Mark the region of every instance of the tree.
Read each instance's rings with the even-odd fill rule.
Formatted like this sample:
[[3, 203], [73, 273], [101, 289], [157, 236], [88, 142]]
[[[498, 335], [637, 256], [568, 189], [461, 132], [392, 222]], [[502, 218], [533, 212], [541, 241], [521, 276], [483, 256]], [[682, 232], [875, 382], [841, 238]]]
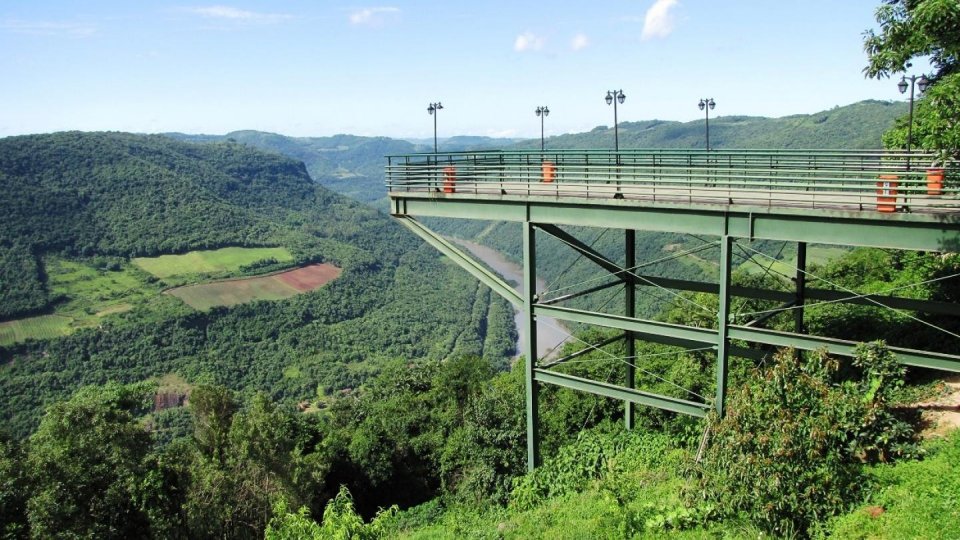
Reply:
[[0, 432], [0, 539], [26, 537], [26, 528], [25, 511], [27, 496], [27, 484], [23, 469], [23, 454], [19, 444]]
[[108, 383], [107, 385], [86, 387], [78, 391], [69, 401], [58, 403], [49, 408], [38, 429], [30, 439], [27, 460], [27, 470], [34, 487], [27, 504], [27, 512], [32, 535], [39, 537], [139, 538], [149, 536], [150, 529], [148, 515], [140, 503], [144, 498], [142, 482], [147, 472], [146, 460], [153, 438], [136, 417], [150, 402], [156, 386], [145, 383], [126, 385]]
[[709, 446], [699, 467], [699, 481], [689, 493], [693, 501], [705, 500], [730, 516], [743, 515], [777, 536], [805, 536], [813, 524], [840, 513], [859, 496], [863, 483], [861, 463], [887, 460], [917, 455], [910, 426], [893, 415], [889, 402], [890, 392], [902, 385], [905, 369], [881, 342], [859, 345], [852, 363], [860, 371], [845, 379], [839, 362], [820, 351], [806, 354], [799, 360], [792, 349], [779, 352], [770, 368], [759, 370], [741, 386], [731, 390], [726, 417], [710, 419]]
[[[954, 0], [885, 0], [876, 11], [876, 19], [880, 26], [880, 31], [869, 30], [864, 33], [864, 46], [869, 62], [863, 73], [872, 78], [884, 78], [907, 70], [916, 58], [928, 56], [936, 71], [930, 75], [932, 86], [918, 103], [915, 119], [915, 135], [921, 146], [939, 151], [942, 159], [960, 158], [960, 4]], [[884, 144], [896, 146], [906, 143], [905, 122], [901, 122], [884, 139]]]

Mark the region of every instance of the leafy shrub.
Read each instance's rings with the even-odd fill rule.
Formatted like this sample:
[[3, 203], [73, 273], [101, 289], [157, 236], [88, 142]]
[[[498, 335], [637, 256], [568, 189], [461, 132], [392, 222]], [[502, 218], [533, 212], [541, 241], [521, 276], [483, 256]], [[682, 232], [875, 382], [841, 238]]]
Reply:
[[727, 416], [719, 420], [714, 417], [710, 433], [712, 443], [698, 471], [698, 481], [690, 493], [690, 499], [709, 502], [731, 515], [742, 515], [776, 535], [805, 535], [812, 524], [842, 512], [862, 494], [861, 463], [868, 460], [886, 460], [915, 453], [909, 426], [893, 416], [887, 407], [887, 395], [901, 383], [904, 371], [881, 343], [860, 346], [854, 364], [862, 372], [847, 380], [839, 380], [839, 363], [822, 353], [811, 354], [799, 361], [792, 350], [781, 351], [770, 368], [761, 372], [730, 394]]
[[346, 487], [342, 486], [339, 492], [327, 505], [324, 511], [322, 524], [318, 524], [311, 519], [306, 508], [302, 507], [295, 513], [290, 512], [285, 501], [281, 500], [275, 505], [273, 518], [267, 526], [264, 535], [267, 540], [342, 539], [370, 540], [384, 538], [386, 533], [385, 523], [397, 513], [396, 505], [381, 512], [369, 523], [365, 523], [354, 507], [352, 497]]
[[511, 506], [519, 511], [532, 509], [546, 499], [581, 490], [592, 480], [598, 479], [603, 475], [621, 468], [620, 463], [627, 463], [632, 468], [648, 468], [663, 461], [671, 449], [670, 439], [663, 435], [634, 431], [605, 434], [598, 429], [582, 432], [575, 443], [561, 448], [558, 454], [541, 467], [516, 480], [510, 499]]

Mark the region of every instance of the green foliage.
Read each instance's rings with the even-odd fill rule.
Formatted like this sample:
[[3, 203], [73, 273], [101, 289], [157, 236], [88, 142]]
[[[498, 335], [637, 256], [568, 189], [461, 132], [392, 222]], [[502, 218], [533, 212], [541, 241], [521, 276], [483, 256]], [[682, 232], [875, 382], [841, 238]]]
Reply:
[[[932, 84], [923, 98], [918, 102], [915, 116], [914, 145], [940, 152], [940, 161], [960, 158], [960, 66], [960, 6], [953, 0], [895, 0], [884, 2], [876, 11], [876, 19], [880, 26], [879, 34], [869, 29], [865, 34], [864, 47], [870, 61], [864, 71], [869, 77], [880, 78], [907, 71], [911, 66], [914, 59], [930, 60], [937, 71], [931, 75]], [[885, 146], [905, 147], [909, 120], [905, 117], [899, 120], [896, 128], [884, 136]]]
[[9, 539], [26, 537], [27, 528], [26, 505], [28, 497], [28, 488], [23, 451], [17, 442], [0, 433], [0, 538]]
[[805, 534], [814, 523], [839, 514], [859, 497], [863, 486], [860, 468], [861, 461], [914, 455], [910, 428], [894, 417], [887, 408], [887, 395], [902, 382], [903, 369], [882, 345], [872, 344], [858, 348], [856, 364], [863, 370], [859, 377], [840, 381], [838, 363], [821, 354], [811, 354], [801, 361], [789, 350], [779, 353], [774, 364], [731, 392], [726, 417], [712, 420], [710, 431], [710, 446], [698, 471], [700, 479], [691, 490], [691, 500], [705, 500], [730, 516], [741, 514], [776, 535]]
[[[490, 365], [478, 356], [453, 357], [445, 362], [397, 363], [391, 365], [352, 397], [335, 400], [330, 407], [332, 433], [326, 440], [327, 452], [334, 465], [333, 480], [346, 484], [357, 497], [362, 514], [371, 515], [375, 508], [391, 503], [407, 506], [420, 503], [435, 495], [443, 484], [452, 491], [462, 480], [476, 474], [476, 468], [488, 463], [495, 471], [504, 468], [502, 454], [515, 455], [513, 448], [505, 449], [502, 445], [486, 448], [480, 445], [488, 434], [483, 428], [508, 431], [510, 426], [490, 425], [500, 419], [487, 417], [491, 410], [477, 405], [491, 392], [484, 389], [491, 377]], [[487, 479], [494, 485], [503, 480]], [[490, 403], [496, 412], [500, 404]], [[516, 442], [516, 437], [510, 437], [508, 442]]]
[[823, 529], [823, 536], [844, 539], [953, 538], [960, 537], [960, 478], [957, 472], [957, 465], [960, 461], [960, 432], [955, 431], [946, 440], [934, 442], [928, 446], [925, 458], [921, 461], [902, 461], [895, 464], [884, 464], [867, 468], [866, 473], [869, 479], [870, 491], [867, 499], [855, 509], [828, 522]]
[[938, 70], [937, 76], [953, 73], [960, 67], [960, 33], [956, 32], [960, 24], [960, 6], [951, 0], [887, 0], [877, 8], [875, 16], [880, 28], [880, 34], [868, 29], [864, 35], [864, 48], [869, 58], [869, 65], [863, 70], [869, 77], [881, 77], [907, 70], [914, 58], [928, 56]]
[[398, 507], [393, 506], [386, 510], [380, 511], [370, 523], [366, 523], [355, 511], [352, 498], [346, 487], [341, 487], [340, 491], [327, 505], [324, 511], [322, 525], [318, 524], [310, 519], [306, 508], [302, 507], [294, 514], [289, 511], [285, 501], [278, 502], [274, 509], [274, 515], [265, 532], [265, 539], [270, 540], [306, 539], [323, 540], [338, 540], [342, 539], [371, 540], [387, 537], [385, 524], [395, 516]]
[[6, 245], [0, 240], [0, 320], [3, 320], [34, 313], [46, 307], [49, 303], [48, 293], [44, 285], [42, 271], [29, 247], [18, 241], [14, 241], [13, 245]]
[[613, 435], [594, 430], [580, 432], [575, 443], [564, 446], [542, 467], [518, 479], [510, 496], [510, 506], [520, 510], [530, 510], [546, 500], [582, 490], [591, 481], [618, 470], [618, 466], [627, 461], [632, 469], [649, 468], [663, 464], [672, 445], [668, 437], [635, 431], [622, 431]]
[[149, 529], [149, 519], [140, 503], [145, 495], [141, 481], [146, 471], [146, 457], [151, 445], [150, 435], [137, 420], [137, 415], [148, 403], [153, 387], [146, 384], [129, 385], [109, 384], [102, 387], [85, 387], [69, 400], [50, 407], [36, 432], [30, 439], [26, 467], [33, 488], [27, 506], [31, 534], [40, 537], [62, 536], [112, 538], [128, 538], [143, 537]]

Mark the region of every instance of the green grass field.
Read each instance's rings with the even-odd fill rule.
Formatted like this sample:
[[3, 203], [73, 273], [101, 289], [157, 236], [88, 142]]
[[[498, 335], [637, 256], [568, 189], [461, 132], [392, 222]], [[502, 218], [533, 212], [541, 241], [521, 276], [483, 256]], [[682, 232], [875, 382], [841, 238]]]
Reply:
[[0, 345], [7, 345], [30, 339], [48, 339], [66, 335], [77, 329], [98, 326], [105, 317], [131, 310], [159, 297], [159, 287], [147, 283], [147, 275], [127, 264], [115, 271], [99, 269], [87, 263], [53, 257], [43, 260], [51, 295], [65, 299], [56, 305], [56, 314], [11, 321], [0, 325]]
[[189, 252], [181, 255], [166, 255], [149, 258], [135, 258], [131, 261], [141, 269], [161, 279], [169, 277], [196, 274], [209, 274], [238, 271], [242, 266], [266, 259], [274, 259], [279, 262], [290, 262], [294, 260], [293, 255], [284, 247], [266, 248], [251, 248], [229, 247], [215, 250]]
[[51, 339], [65, 335], [70, 332], [72, 319], [68, 317], [57, 315], [45, 315], [0, 323], [0, 347], [31, 339]]
[[56, 314], [65, 315], [73, 319], [72, 327], [77, 328], [97, 326], [103, 317], [127, 311], [158, 296], [159, 292], [158, 288], [147, 283], [145, 274], [127, 264], [117, 271], [102, 270], [81, 262], [54, 258], [45, 260], [45, 267], [48, 274], [48, 283], [52, 293], [67, 298], [66, 302], [57, 307]]

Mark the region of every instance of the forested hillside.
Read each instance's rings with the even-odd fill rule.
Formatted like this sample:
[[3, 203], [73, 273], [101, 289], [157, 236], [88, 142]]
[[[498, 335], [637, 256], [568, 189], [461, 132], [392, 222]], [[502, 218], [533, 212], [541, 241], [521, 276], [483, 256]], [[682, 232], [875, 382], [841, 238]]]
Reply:
[[[172, 141], [168, 137], [105, 133], [62, 133], [0, 139], [0, 177], [4, 188], [0, 209], [9, 225], [0, 232], [2, 287], [6, 319], [40, 311], [57, 302], [47, 287], [43, 262], [51, 256], [95, 266], [108, 255], [119, 266], [132, 256], [171, 253], [225, 245], [286, 247], [295, 257], [291, 264], [329, 260], [344, 269], [341, 277], [324, 288], [283, 301], [261, 302], [197, 313], [170, 300], [103, 318], [97, 327], [57, 339], [0, 347], [0, 427], [18, 435], [29, 433], [47, 403], [61, 399], [83, 384], [141, 380], [175, 373], [191, 382], [213, 381], [236, 390], [263, 391], [289, 404], [359, 385], [390, 359], [444, 358], [452, 353], [480, 355], [498, 367], [512, 353], [515, 341], [511, 309], [382, 214], [313, 183], [300, 162], [231, 142], [199, 144]], [[137, 287], [156, 288], [159, 283], [143, 278]]]
[[[710, 119], [711, 149], [755, 148], [759, 149], [784, 148], [876, 149], [882, 147], [881, 137], [893, 124], [894, 120], [907, 112], [907, 104], [900, 102], [888, 102], [868, 100], [811, 114], [801, 114], [775, 118], [719, 115], [722, 104], [718, 105], [717, 116]], [[685, 122], [653, 120], [619, 123], [620, 148], [682, 148], [705, 149], [705, 120]], [[547, 142], [547, 148], [613, 148], [613, 126], [600, 126], [589, 132], [551, 137]], [[540, 146], [529, 141], [524, 147], [533, 149]]]

